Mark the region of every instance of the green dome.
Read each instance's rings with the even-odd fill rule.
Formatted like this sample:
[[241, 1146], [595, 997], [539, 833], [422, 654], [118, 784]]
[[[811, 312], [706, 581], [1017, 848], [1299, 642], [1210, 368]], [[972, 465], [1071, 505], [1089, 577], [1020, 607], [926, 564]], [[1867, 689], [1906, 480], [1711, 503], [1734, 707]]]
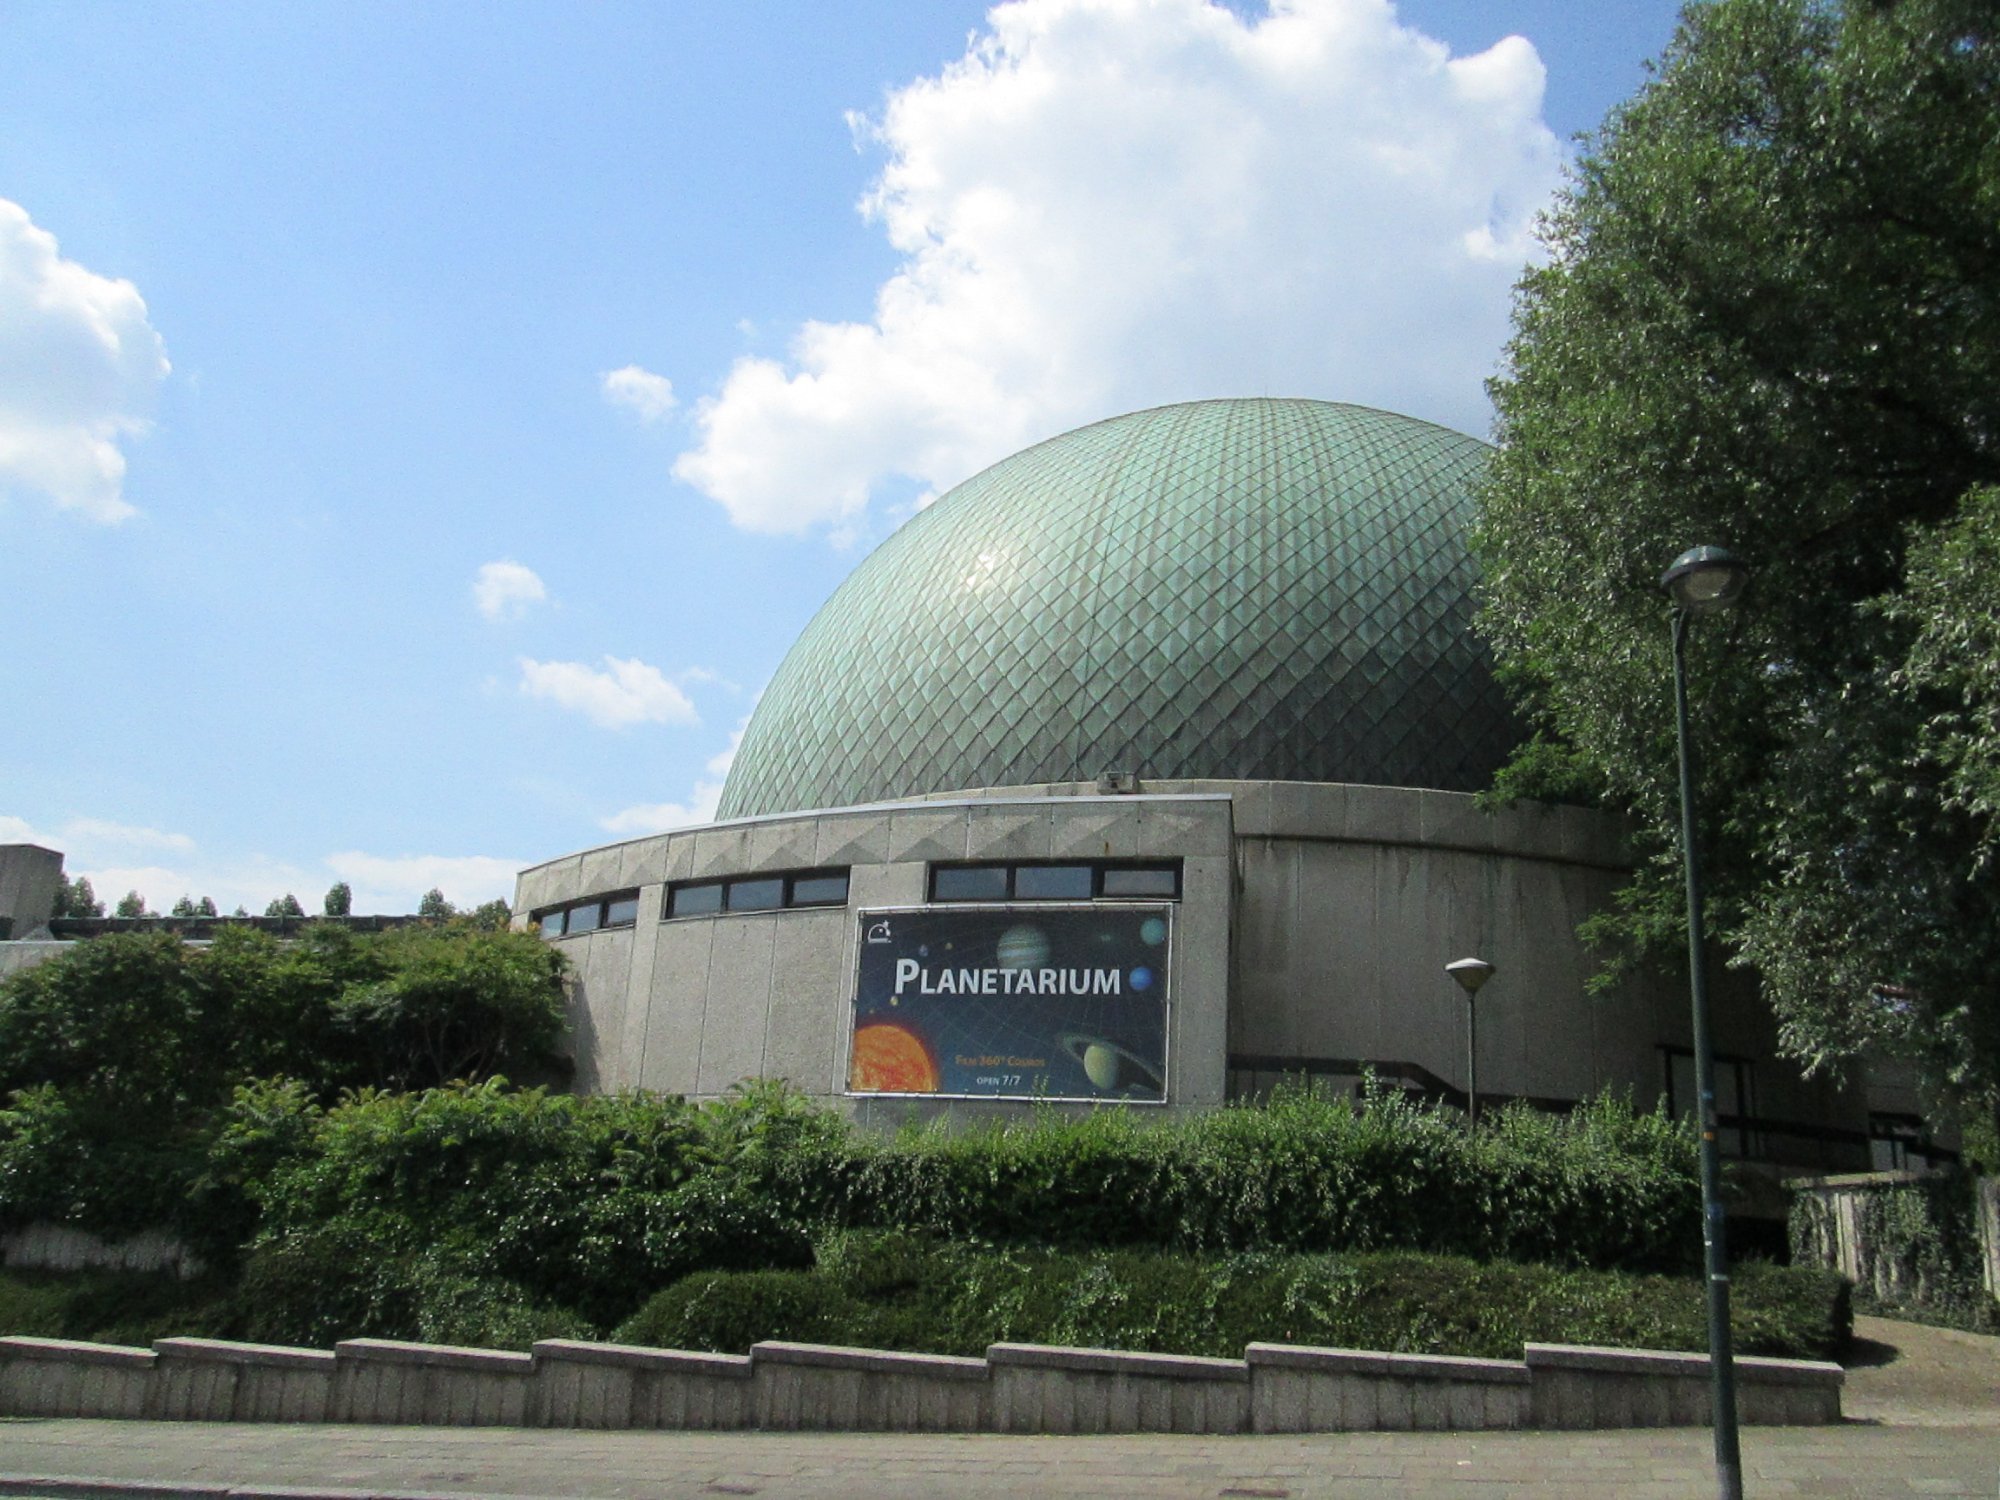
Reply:
[[829, 598], [784, 659], [747, 726], [719, 803], [722, 818], [841, 806], [954, 790], [1093, 779], [1113, 770], [1158, 779], [1295, 780], [1474, 790], [1484, 786], [1517, 737], [1484, 649], [1471, 634], [1470, 488], [1488, 459], [1485, 444], [1442, 427], [1381, 411], [1309, 400], [1241, 399], [1167, 406], [1106, 420], [1031, 447], [960, 484], [891, 535]]

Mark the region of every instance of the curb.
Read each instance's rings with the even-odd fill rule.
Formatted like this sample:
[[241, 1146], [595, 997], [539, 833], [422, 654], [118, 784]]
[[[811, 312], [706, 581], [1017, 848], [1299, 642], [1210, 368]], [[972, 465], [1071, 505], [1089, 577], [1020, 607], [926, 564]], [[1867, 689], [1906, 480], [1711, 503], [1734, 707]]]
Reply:
[[335, 1488], [166, 1481], [0, 1474], [0, 1496], [32, 1497], [36, 1500], [111, 1500], [115, 1497], [141, 1497], [145, 1500], [534, 1500], [533, 1496], [404, 1491], [363, 1488]]

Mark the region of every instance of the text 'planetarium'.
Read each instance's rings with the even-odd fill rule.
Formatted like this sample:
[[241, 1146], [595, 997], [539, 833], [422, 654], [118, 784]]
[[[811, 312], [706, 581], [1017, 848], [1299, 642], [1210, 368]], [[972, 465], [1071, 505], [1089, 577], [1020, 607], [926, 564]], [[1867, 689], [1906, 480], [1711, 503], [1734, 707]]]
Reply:
[[[1595, 965], [1574, 930], [1612, 897], [1629, 865], [1616, 817], [1579, 808], [1474, 806], [1518, 734], [1471, 625], [1475, 571], [1466, 543], [1485, 444], [1410, 417], [1320, 401], [1247, 399], [1173, 405], [1103, 421], [1034, 446], [965, 481], [892, 534], [825, 603], [784, 659], [744, 733], [713, 824], [594, 849], [524, 871], [514, 906], [574, 959], [573, 1032], [578, 1087], [717, 1095], [745, 1077], [780, 1077], [869, 1118], [1004, 1112], [1035, 1100], [1206, 1109], [1301, 1073], [1349, 1084], [1363, 1075], [1456, 1100], [1469, 1086], [1466, 999], [1441, 970], [1472, 953], [1498, 968], [1479, 998], [1477, 1080], [1482, 1099], [1578, 1100], [1608, 1087], [1691, 1105], [1692, 1069], [1681, 988], [1639, 978], [1611, 997], [1586, 993]], [[1866, 1165], [1866, 1101], [1777, 1060], [1768, 1016], [1746, 987], [1719, 1006], [1719, 1107], [1735, 1155], [1820, 1167]]]

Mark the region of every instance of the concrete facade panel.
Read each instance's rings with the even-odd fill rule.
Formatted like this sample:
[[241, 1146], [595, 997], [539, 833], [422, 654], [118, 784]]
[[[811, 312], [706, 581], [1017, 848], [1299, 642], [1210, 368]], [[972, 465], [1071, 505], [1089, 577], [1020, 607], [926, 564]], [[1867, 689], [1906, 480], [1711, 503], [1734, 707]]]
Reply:
[[1087, 802], [1076, 810], [1057, 808], [1052, 818], [1052, 856], [1088, 859], [1128, 858], [1141, 854], [1141, 804], [1128, 798], [1110, 799], [1112, 807], [1093, 807]]
[[613, 846], [584, 854], [578, 876], [584, 895], [601, 895], [620, 889], [620, 870], [623, 846]]
[[916, 861], [963, 860], [966, 856], [966, 812], [958, 808], [937, 809], [926, 807], [892, 810], [889, 821], [888, 858], [891, 863]]
[[1024, 807], [1001, 804], [991, 807], [974, 807], [967, 810], [966, 858], [978, 860], [1032, 860], [1049, 858], [1053, 851], [1052, 813], [1048, 807], [1032, 805]]
[[750, 914], [715, 918], [696, 1089], [702, 1095], [723, 1094], [735, 1083], [763, 1075], [765, 1039], [773, 976], [772, 965], [778, 924], [794, 919], [788, 914]]
[[619, 1087], [635, 930], [631, 928], [618, 928], [555, 941], [573, 966], [568, 1006], [570, 1051], [575, 1068], [574, 1087], [583, 1092], [607, 1091]]
[[694, 919], [662, 923], [657, 931], [642, 1050], [632, 1072], [636, 1087], [669, 1093], [692, 1094], [697, 1091], [702, 1036], [709, 989], [709, 971], [713, 933], [720, 919]]
[[[522, 911], [639, 884], [644, 905], [637, 930], [578, 939], [577, 1043], [580, 1087], [644, 1086], [705, 1096], [757, 1071], [785, 1076], [812, 1092], [841, 1099], [855, 909], [922, 905], [931, 863], [972, 859], [1179, 859], [1184, 886], [1175, 917], [1171, 1107], [1206, 1108], [1226, 1100], [1231, 1056], [1255, 1060], [1256, 1076], [1337, 1062], [1407, 1064], [1405, 1082], [1450, 1093], [1465, 1088], [1465, 1001], [1441, 969], [1458, 956], [1486, 957], [1498, 971], [1478, 1000], [1480, 1094], [1575, 1100], [1610, 1085], [1649, 1105], [1665, 1080], [1665, 1048], [1687, 1044], [1685, 982], [1670, 974], [1598, 996], [1587, 989], [1597, 961], [1575, 938], [1576, 925], [1610, 900], [1622, 878], [1623, 836], [1615, 818], [1581, 809], [1518, 807], [1484, 813], [1465, 795], [1378, 786], [1149, 781], [1137, 795], [1094, 796], [1094, 783], [1008, 789], [740, 822], [631, 841], [524, 871], [516, 904]], [[1865, 1103], [1777, 1063], [1770, 1019], [1747, 979], [1714, 971], [1718, 1051], [1753, 1059], [1755, 1112], [1852, 1129], [1865, 1124]], [[849, 871], [848, 909], [657, 921], [662, 882], [844, 865]], [[890, 1113], [848, 1100], [860, 1117], [1008, 1115], [1013, 1106], [898, 1102]]]
[[1175, 915], [1170, 1038], [1171, 1104], [1177, 1108], [1218, 1108], [1226, 1099], [1230, 972], [1230, 888], [1235, 867], [1227, 854], [1187, 858], [1183, 865], [1183, 899]]
[[517, 912], [531, 912], [585, 895], [579, 876], [583, 860], [579, 855], [551, 861], [524, 871], [518, 879], [514, 907]]
[[51, 917], [59, 884], [63, 878], [63, 854], [34, 844], [0, 844], [0, 938], [21, 939], [47, 922]]
[[693, 850], [687, 878], [699, 879], [714, 876], [749, 872], [755, 868], [753, 861], [754, 824], [734, 824], [713, 826], [696, 830], [693, 836]]
[[853, 980], [853, 920], [848, 909], [797, 912], [774, 922], [774, 941], [764, 1054], [765, 1074], [790, 1079], [810, 1093], [832, 1094], [845, 1087], [842, 1051], [846, 1038]]
[[659, 884], [665, 881], [671, 836], [661, 835], [628, 843], [620, 847], [617, 882], [621, 888], [642, 887]]
[[817, 865], [818, 818], [808, 818], [769, 820], [752, 826], [749, 848], [749, 869], [756, 871], [785, 871], [809, 869]]
[[816, 836], [814, 865], [818, 867], [857, 866], [885, 863], [889, 856], [889, 818], [886, 812], [823, 815], [815, 820]]

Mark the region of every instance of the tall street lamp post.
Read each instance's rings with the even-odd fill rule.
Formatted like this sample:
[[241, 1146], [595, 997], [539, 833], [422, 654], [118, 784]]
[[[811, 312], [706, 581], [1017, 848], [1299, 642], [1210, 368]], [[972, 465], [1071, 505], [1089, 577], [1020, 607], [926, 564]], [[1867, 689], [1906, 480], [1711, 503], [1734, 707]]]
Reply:
[[1733, 606], [1748, 579], [1748, 570], [1736, 557], [1720, 547], [1698, 546], [1680, 555], [1660, 579], [1673, 601], [1672, 639], [1693, 1029], [1693, 1045], [1700, 1134], [1699, 1151], [1715, 1460], [1720, 1500], [1740, 1500], [1743, 1491], [1731, 1345], [1728, 1264], [1720, 1175], [1713, 1054], [1706, 986], [1694, 772], [1689, 728], [1685, 641], [1691, 618]]
[[1468, 1094], [1468, 1128], [1476, 1126], [1478, 1105], [1476, 1058], [1476, 993], [1495, 971], [1492, 964], [1475, 957], [1468, 957], [1445, 965], [1445, 971], [1463, 988], [1467, 1003]]

